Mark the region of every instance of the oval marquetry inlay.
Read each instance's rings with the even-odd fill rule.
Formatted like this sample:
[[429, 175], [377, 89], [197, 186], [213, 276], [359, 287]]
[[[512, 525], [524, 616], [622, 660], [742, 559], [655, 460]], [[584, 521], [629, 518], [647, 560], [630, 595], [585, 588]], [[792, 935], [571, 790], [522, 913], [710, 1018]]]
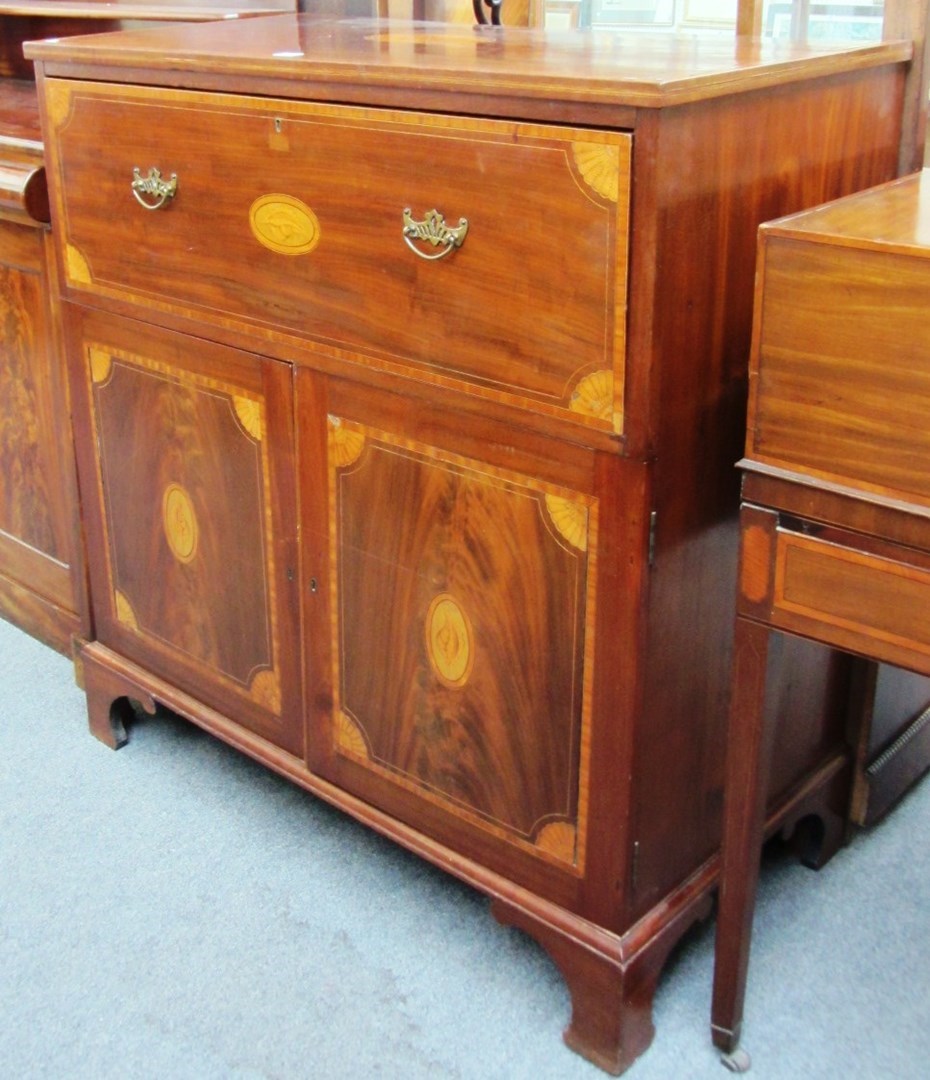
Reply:
[[620, 151], [618, 146], [592, 143], [573, 143], [572, 148], [576, 166], [587, 184], [599, 195], [613, 202], [618, 202], [619, 193]]
[[306, 254], [316, 247], [320, 238], [319, 222], [314, 212], [297, 198], [285, 194], [275, 193], [259, 197], [253, 203], [249, 212], [250, 227], [257, 240], [269, 250], [286, 255]]
[[466, 683], [470, 674], [473, 660], [472, 631], [466, 615], [455, 599], [447, 594], [439, 594], [432, 602], [426, 616], [426, 643], [429, 660], [438, 679], [445, 685], [452, 688], [459, 688]]
[[195, 556], [197, 547], [198, 531], [197, 521], [192, 502], [184, 488], [177, 484], [170, 484], [165, 490], [162, 503], [163, 515], [163, 525], [167, 541], [172, 554], [182, 563], [190, 563]]

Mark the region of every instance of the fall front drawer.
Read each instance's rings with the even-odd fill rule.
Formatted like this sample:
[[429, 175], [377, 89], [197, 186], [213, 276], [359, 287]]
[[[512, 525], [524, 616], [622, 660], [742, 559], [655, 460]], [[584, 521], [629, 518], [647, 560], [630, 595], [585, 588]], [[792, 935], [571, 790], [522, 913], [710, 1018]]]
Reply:
[[566, 414], [605, 430], [621, 430], [630, 144], [629, 134], [89, 83], [52, 82], [48, 103], [57, 144], [51, 168], [70, 288], [186, 314], [215, 324], [244, 326], [260, 335], [293, 334], [380, 365], [555, 414]]

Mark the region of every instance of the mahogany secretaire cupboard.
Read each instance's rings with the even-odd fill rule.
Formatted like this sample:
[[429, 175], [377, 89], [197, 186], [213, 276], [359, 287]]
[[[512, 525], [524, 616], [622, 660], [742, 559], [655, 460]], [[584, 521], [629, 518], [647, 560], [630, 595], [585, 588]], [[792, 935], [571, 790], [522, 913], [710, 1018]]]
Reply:
[[[718, 860], [741, 443], [757, 223], [894, 176], [909, 44], [820, 49], [736, 39], [564, 32], [288, 16], [35, 43], [60, 274], [90, 581], [92, 637], [79, 650], [94, 733], [118, 746], [125, 699], [165, 704], [490, 895], [496, 916], [536, 936], [564, 973], [574, 1001], [568, 1044], [606, 1069], [619, 1072], [651, 1041], [651, 996], [663, 960], [686, 927], [708, 911]], [[849, 782], [840, 708], [847, 670], [822, 646], [790, 645], [779, 697], [786, 737], [772, 773], [770, 827], [842, 806]]]

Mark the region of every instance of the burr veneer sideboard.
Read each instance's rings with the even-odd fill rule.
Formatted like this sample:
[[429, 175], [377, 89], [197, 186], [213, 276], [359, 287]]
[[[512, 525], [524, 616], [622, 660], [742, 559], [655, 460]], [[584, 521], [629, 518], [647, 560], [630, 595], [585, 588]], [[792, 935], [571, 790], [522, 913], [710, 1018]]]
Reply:
[[[909, 43], [821, 49], [737, 39], [550, 32], [300, 15], [45, 42], [27, 47], [37, 63], [89, 567], [90, 631], [78, 650], [93, 731], [112, 747], [126, 740], [127, 701], [169, 707], [487, 894], [497, 917], [534, 935], [563, 971], [573, 999], [567, 1043], [607, 1070], [621, 1072], [651, 1041], [651, 997], [664, 959], [686, 928], [708, 912], [717, 877], [738, 499], [756, 226], [762, 221], [894, 177]], [[829, 649], [801, 642], [788, 646], [776, 704], [788, 732], [770, 783], [768, 827], [785, 829], [814, 811], [841, 828], [851, 776], [844, 731], [848, 665]]]

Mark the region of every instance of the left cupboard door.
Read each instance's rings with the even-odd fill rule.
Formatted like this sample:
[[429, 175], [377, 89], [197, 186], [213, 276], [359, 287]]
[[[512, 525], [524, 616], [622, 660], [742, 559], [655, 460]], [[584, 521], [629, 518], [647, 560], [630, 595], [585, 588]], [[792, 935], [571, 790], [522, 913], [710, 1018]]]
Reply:
[[95, 637], [104, 644], [289, 752], [302, 756], [293, 438], [292, 373], [290, 365], [102, 313], [70, 308], [67, 322], [80, 489], [86, 518]]

